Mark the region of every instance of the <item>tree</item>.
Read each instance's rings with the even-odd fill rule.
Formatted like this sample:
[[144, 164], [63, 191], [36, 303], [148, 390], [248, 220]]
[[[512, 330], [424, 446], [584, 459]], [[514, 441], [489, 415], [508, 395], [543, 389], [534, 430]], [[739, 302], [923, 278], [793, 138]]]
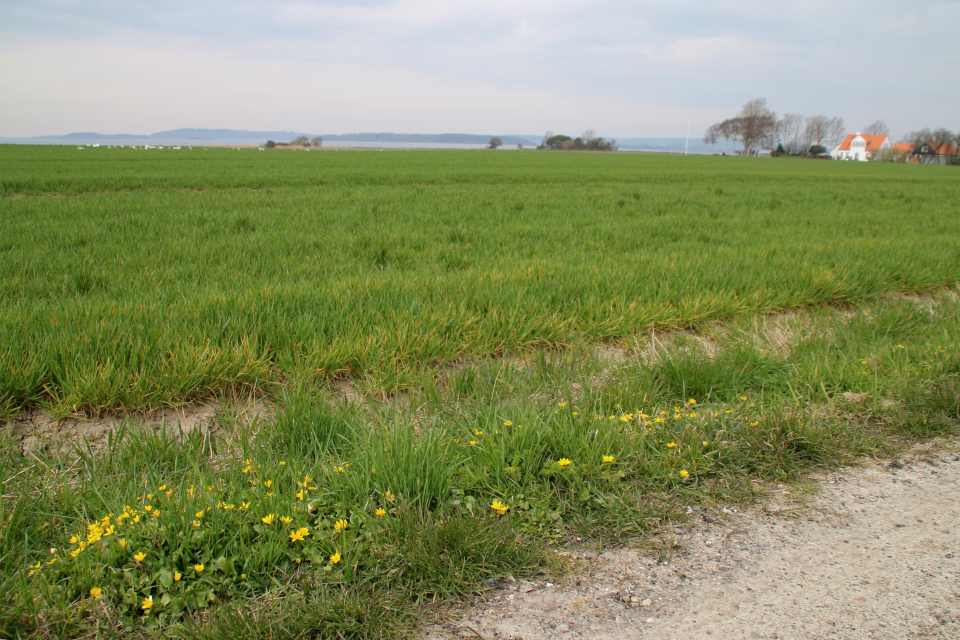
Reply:
[[739, 135], [744, 147], [743, 153], [749, 156], [755, 147], [759, 148], [764, 143], [768, 143], [772, 138], [776, 124], [776, 114], [767, 108], [765, 97], [748, 101], [742, 108], [737, 118], [739, 122]]
[[829, 138], [831, 127], [831, 119], [823, 115], [807, 117], [804, 132], [804, 147], [821, 146]]
[[547, 136], [537, 149], [564, 150], [616, 151], [616, 140], [606, 140], [601, 137], [592, 137], [586, 140], [582, 137], [574, 138], [561, 134]]
[[724, 139], [725, 143], [724, 155], [728, 154], [729, 142], [732, 140], [736, 141], [739, 136], [739, 119], [735, 118], [727, 119], [716, 125], [718, 136]]
[[276, 147], [276, 142], [272, 140], [268, 140], [265, 145], [266, 148], [270, 148], [271, 149]]
[[315, 136], [310, 142], [311, 146], [316, 147], [321, 147], [323, 143], [323, 138], [319, 136]]
[[308, 136], [302, 135], [291, 140], [288, 144], [292, 146], [309, 146], [310, 142]]
[[715, 124], [711, 125], [704, 134], [703, 139], [704, 144], [711, 146], [711, 153], [715, 144], [720, 136], [718, 129], [719, 124]]
[[888, 126], [881, 120], [876, 120], [868, 125], [863, 129], [862, 133], [868, 135], [885, 135], [889, 136], [890, 130]]
[[496, 149], [502, 145], [502, 141], [500, 137], [493, 136], [490, 140], [488, 149]]
[[830, 143], [832, 147], [836, 147], [840, 145], [845, 137], [845, 128], [844, 119], [840, 117], [831, 118], [830, 131]]

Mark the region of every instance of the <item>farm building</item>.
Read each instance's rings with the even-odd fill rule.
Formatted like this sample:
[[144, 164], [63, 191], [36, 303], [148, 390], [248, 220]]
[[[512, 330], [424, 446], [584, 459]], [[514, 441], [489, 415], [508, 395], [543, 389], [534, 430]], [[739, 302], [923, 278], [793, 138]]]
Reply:
[[841, 160], [867, 161], [874, 152], [894, 146], [887, 135], [876, 135], [862, 134], [858, 133], [854, 134], [848, 134], [840, 145], [835, 148], [830, 154], [834, 159]]

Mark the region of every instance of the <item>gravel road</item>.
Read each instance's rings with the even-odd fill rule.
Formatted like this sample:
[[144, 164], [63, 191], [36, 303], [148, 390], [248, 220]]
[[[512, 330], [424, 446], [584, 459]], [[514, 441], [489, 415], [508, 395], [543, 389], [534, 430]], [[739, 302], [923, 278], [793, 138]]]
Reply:
[[474, 598], [451, 623], [425, 629], [426, 640], [479, 637], [491, 640], [580, 639], [816, 639], [960, 639], [960, 458], [957, 441], [933, 450], [920, 449], [895, 461], [874, 461], [817, 479], [820, 491], [805, 497], [783, 487], [774, 487], [766, 501], [745, 513], [730, 509], [690, 509], [690, 521], [664, 541], [671, 552], [665, 560], [636, 549], [573, 552], [577, 569], [557, 584], [545, 578], [534, 582], [504, 581]]

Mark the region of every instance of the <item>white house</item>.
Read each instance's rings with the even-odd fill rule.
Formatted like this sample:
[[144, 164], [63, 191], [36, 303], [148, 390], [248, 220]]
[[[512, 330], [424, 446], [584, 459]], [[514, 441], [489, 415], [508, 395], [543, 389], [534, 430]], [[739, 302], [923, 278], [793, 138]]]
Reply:
[[891, 143], [888, 135], [874, 135], [862, 134], [858, 133], [854, 134], [848, 134], [840, 145], [831, 151], [830, 156], [837, 160], [868, 161], [873, 153], [880, 150], [894, 147], [901, 151], [909, 151], [910, 145], [906, 145]]

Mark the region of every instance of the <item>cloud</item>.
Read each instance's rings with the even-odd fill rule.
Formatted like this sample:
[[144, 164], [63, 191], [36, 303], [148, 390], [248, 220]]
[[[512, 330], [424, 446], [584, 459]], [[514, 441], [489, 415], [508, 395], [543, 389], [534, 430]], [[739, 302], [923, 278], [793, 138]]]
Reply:
[[[960, 3], [929, 0], [851, 0], [841, 3], [810, 0], [782, 3], [736, 0], [620, 1], [548, 0], [397, 0], [272, 2], [209, 0], [150, 2], [135, 0], [7, 0], [0, 8], [0, 100], [4, 132], [45, 133], [53, 126], [84, 130], [83, 104], [116, 111], [115, 124], [142, 114], [136, 132], [186, 126], [227, 118], [251, 122], [245, 128], [294, 127], [294, 123], [258, 121], [271, 113], [291, 118], [307, 105], [351, 105], [327, 111], [328, 132], [397, 128], [424, 131], [442, 121], [468, 131], [527, 132], [560, 128], [560, 123], [534, 123], [552, 118], [576, 128], [592, 127], [608, 135], [682, 135], [691, 116], [697, 129], [707, 127], [709, 118], [734, 111], [748, 99], [765, 95], [777, 110], [886, 119], [895, 127], [949, 126], [960, 92], [949, 80], [960, 65], [960, 47], [952, 31], [960, 18]], [[137, 94], [169, 92], [173, 86], [179, 95], [162, 114], [141, 105]], [[81, 79], [112, 99], [102, 103], [76, 84]], [[208, 95], [234, 96], [231, 105], [217, 105]], [[326, 98], [319, 87], [336, 86], [342, 94]], [[374, 88], [389, 89], [392, 98], [384, 101]], [[932, 85], [921, 104], [912, 96]]]

